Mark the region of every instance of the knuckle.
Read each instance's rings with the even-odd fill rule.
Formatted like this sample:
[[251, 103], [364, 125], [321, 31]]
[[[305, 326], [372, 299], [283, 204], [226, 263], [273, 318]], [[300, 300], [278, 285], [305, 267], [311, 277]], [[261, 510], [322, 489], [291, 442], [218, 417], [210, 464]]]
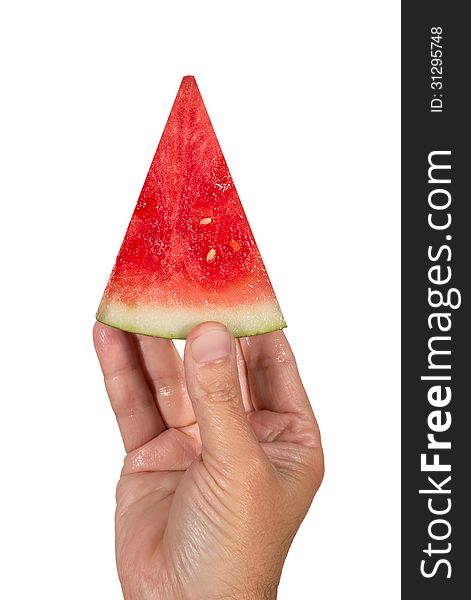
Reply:
[[153, 386], [156, 392], [160, 396], [168, 396], [173, 395], [180, 394], [186, 390], [186, 384], [184, 375], [180, 373], [175, 373], [173, 374], [169, 374], [164, 377], [159, 378], [153, 380]]
[[201, 399], [210, 404], [217, 404], [221, 402], [235, 404], [239, 401], [240, 392], [238, 384], [232, 375], [222, 372], [214, 371], [207, 377], [205, 377], [200, 380], [200, 390]]

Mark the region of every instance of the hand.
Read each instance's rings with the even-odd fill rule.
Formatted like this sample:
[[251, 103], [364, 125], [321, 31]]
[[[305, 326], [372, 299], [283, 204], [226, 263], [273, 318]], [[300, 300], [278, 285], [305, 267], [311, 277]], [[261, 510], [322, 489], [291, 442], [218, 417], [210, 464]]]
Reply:
[[127, 454], [117, 488], [116, 533], [116, 551], [118, 572], [126, 600], [153, 600], [270, 599], [275, 598], [282, 567], [291, 542], [321, 482], [323, 475], [323, 457], [318, 427], [299, 376], [293, 355], [282, 331], [235, 340], [220, 323], [210, 322], [197, 326], [189, 335], [185, 349], [184, 365], [171, 341], [126, 333], [97, 323], [94, 329], [94, 342], [105, 379], [106, 388], [121, 432]]

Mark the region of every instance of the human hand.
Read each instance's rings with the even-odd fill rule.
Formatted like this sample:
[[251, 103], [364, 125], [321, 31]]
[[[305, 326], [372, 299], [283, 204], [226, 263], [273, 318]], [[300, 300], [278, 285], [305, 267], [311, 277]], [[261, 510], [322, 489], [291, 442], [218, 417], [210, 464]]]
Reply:
[[118, 571], [125, 600], [154, 600], [275, 599], [282, 567], [291, 542], [321, 482], [323, 475], [323, 457], [318, 427], [299, 376], [292, 352], [282, 331], [235, 340], [220, 323], [209, 322], [197, 326], [189, 335], [185, 349], [184, 365], [171, 341], [128, 333], [97, 323], [94, 328], [94, 342], [105, 379], [105, 384], [121, 433], [127, 453], [116, 493], [116, 553]]

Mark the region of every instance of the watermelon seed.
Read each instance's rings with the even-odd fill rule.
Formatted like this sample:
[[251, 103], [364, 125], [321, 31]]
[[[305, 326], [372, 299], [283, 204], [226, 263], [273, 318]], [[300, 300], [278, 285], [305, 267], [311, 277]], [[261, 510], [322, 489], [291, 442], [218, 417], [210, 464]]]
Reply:
[[209, 262], [213, 261], [216, 255], [216, 253], [215, 249], [211, 248], [208, 253], [206, 257], [206, 260]]
[[212, 218], [208, 217], [200, 220], [200, 225], [206, 225], [211, 223], [212, 222]]
[[230, 242], [230, 245], [233, 250], [238, 251], [240, 250], [240, 245], [236, 240], [232, 239]]

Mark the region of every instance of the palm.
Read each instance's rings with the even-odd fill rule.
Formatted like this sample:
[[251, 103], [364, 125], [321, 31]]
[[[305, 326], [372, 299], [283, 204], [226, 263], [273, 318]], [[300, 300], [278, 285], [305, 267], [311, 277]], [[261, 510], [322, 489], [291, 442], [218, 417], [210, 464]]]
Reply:
[[[95, 328], [95, 344], [105, 376], [106, 385], [123, 437], [127, 453], [117, 491], [116, 540], [118, 568], [122, 580], [148, 570], [153, 573], [153, 585], [164, 589], [180, 580], [191, 581], [193, 575], [211, 568], [211, 561], [221, 556], [214, 556], [214, 539], [219, 535], [209, 515], [213, 508], [203, 499], [212, 495], [211, 487], [214, 476], [201, 457], [201, 441], [192, 406], [186, 388], [182, 362], [171, 341], [124, 333], [98, 324]], [[322, 460], [317, 431], [313, 431], [312, 420], [296, 409], [302, 405], [305, 409], [305, 398], [297, 398], [292, 385], [293, 359], [282, 332], [237, 341], [239, 380], [245, 409], [254, 433], [276, 471], [281, 473], [289, 468], [290, 456], [294, 459], [304, 453], [310, 456], [316, 468], [321, 472]]]

